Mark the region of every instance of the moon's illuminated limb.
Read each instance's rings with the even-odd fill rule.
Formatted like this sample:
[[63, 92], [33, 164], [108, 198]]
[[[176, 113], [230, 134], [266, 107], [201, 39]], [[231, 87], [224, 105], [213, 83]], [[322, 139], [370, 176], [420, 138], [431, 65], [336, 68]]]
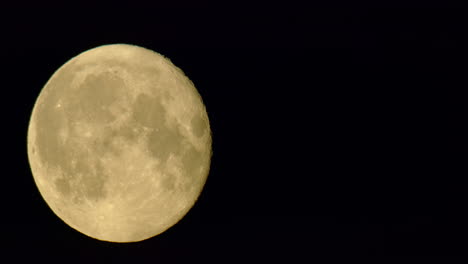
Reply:
[[207, 114], [201, 98], [191, 81], [167, 59], [157, 53], [137, 46], [118, 44], [102, 46], [87, 51], [73, 58], [57, 70], [42, 90], [35, 104], [28, 129], [28, 156], [35, 181], [45, 201], [60, 218], [75, 229], [89, 236], [102, 240], [121, 242], [140, 241], [161, 233], [181, 219], [193, 205], [200, 193], [208, 175], [211, 156], [211, 132]]

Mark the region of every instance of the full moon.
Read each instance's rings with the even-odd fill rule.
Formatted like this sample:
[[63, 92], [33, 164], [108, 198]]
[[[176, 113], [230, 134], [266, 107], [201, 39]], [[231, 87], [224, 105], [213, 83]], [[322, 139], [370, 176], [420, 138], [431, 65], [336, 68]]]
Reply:
[[90, 49], [69, 60], [55, 72], [40, 92], [31, 114], [27, 136], [28, 156], [34, 180], [43, 198], [55, 214], [67, 224], [78, 231], [95, 239], [114, 242], [136, 242], [158, 235], [177, 223], [193, 206], [200, 194], [207, 179], [212, 152], [211, 148], [212, 140], [208, 116], [201, 97], [194, 85], [185, 74], [168, 59], [153, 51], [138, 46], [123, 44], [112, 44]]

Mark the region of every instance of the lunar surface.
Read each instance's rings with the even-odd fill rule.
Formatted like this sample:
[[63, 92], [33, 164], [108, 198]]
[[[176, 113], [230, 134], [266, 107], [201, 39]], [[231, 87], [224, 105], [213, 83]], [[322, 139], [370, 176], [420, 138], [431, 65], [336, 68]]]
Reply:
[[201, 192], [208, 176], [211, 156], [211, 133], [207, 112], [200, 96], [193, 84], [182, 71], [161, 55], [145, 48], [123, 44], [102, 46], [86, 51], [71, 59], [55, 72], [40, 93], [33, 109], [28, 130], [28, 156], [34, 179], [43, 198], [56, 215], [71, 227], [88, 236], [101, 240], [116, 242], [133, 242], [147, 239], [163, 232], [179, 221], [194, 204]]

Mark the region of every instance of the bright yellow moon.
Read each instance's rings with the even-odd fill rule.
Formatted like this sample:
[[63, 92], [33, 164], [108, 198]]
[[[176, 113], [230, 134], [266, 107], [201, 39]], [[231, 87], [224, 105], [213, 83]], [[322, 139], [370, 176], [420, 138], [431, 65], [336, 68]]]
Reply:
[[86, 51], [71, 59], [55, 72], [40, 93], [34, 106], [28, 128], [28, 155], [33, 177], [43, 198], [56, 215], [71, 227], [86, 235], [101, 240], [116, 242], [133, 242], [147, 239], [163, 232], [179, 221], [191, 208], [201, 193], [209, 172], [211, 156], [211, 132], [207, 112], [200, 96], [193, 84], [183, 73], [166, 58], [155, 52], [141, 47], [124, 44], [102, 46]]

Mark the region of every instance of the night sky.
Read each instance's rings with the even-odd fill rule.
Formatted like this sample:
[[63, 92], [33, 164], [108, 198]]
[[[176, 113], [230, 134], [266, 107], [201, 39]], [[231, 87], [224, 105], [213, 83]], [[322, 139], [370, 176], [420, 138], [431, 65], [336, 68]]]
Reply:
[[[95, 6], [63, 4], [46, 6], [10, 6], [0, 9], [0, 58], [3, 98], [1, 105], [3, 166], [1, 251], [19, 259], [32, 257], [38, 260], [90, 262], [107, 261], [133, 263], [180, 263], [188, 261], [222, 263], [251, 263], [278, 260], [288, 263], [307, 263], [323, 258], [348, 258], [354, 256], [457, 256], [462, 252], [463, 186], [459, 181], [464, 175], [464, 96], [459, 81], [464, 73], [460, 28], [463, 23], [460, 10], [440, 8], [333, 8], [284, 5], [233, 5], [196, 1], [187, 5], [137, 5], [133, 3]], [[206, 106], [213, 134], [213, 157], [207, 183], [197, 203], [181, 221], [163, 234], [138, 243], [116, 244], [91, 239], [66, 225], [47, 206], [35, 185], [27, 159], [26, 139], [29, 117], [38, 94], [52, 74], [71, 57], [96, 46], [114, 43], [135, 44], [165, 55], [194, 82]]]

